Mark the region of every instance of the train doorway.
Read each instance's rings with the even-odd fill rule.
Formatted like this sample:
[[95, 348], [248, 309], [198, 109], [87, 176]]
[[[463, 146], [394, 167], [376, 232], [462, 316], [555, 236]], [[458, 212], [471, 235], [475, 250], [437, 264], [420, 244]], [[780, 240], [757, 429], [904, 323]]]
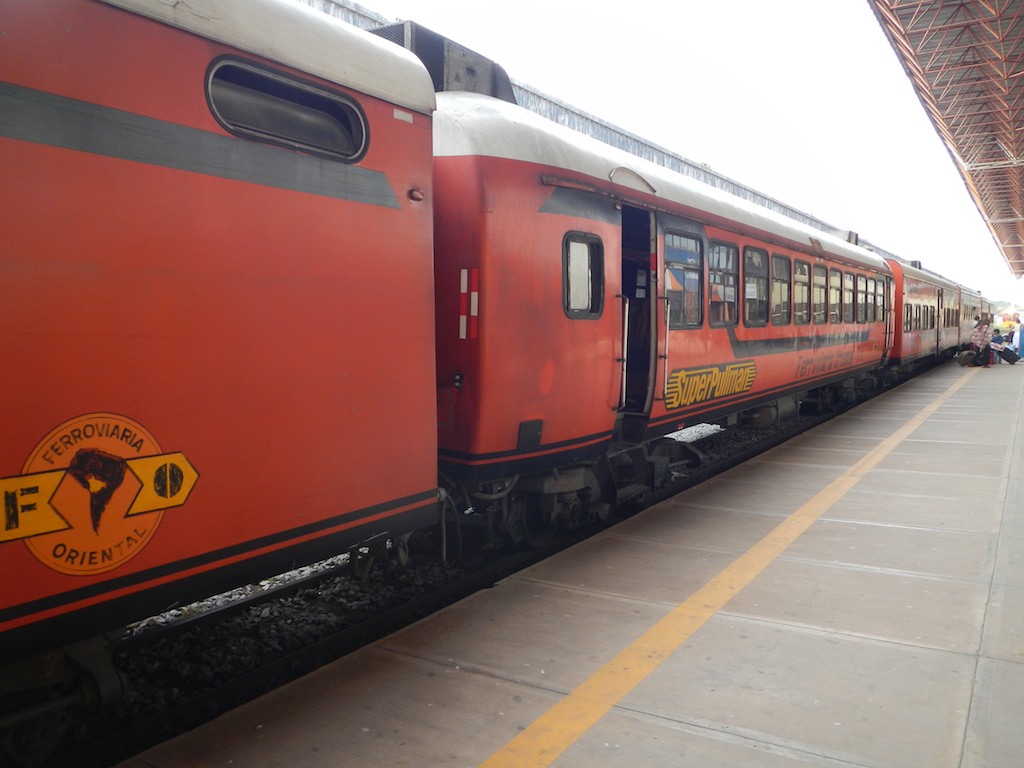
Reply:
[[656, 322], [654, 311], [656, 304], [655, 272], [651, 264], [652, 254], [656, 254], [654, 214], [646, 210], [622, 205], [622, 300], [623, 322], [623, 382], [620, 410], [627, 414], [649, 415], [651, 409], [656, 357], [653, 353]]

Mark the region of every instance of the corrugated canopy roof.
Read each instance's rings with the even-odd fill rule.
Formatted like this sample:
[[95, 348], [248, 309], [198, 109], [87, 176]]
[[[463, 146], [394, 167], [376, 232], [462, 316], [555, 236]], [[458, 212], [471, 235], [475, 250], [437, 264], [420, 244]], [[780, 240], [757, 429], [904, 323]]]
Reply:
[[1009, 267], [1015, 276], [1024, 275], [1024, 194], [1022, 188], [1024, 161], [1024, 50], [1024, 0], [869, 0], [884, 30], [913, 83], [921, 101], [948, 148]]

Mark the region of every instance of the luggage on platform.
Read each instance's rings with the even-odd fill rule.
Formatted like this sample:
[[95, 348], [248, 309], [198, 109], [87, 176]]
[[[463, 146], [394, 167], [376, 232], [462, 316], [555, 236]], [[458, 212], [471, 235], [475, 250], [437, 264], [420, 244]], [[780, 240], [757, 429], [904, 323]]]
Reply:
[[1016, 363], [1021, 357], [1011, 349], [1005, 347], [997, 350], [998, 355], [1002, 358], [1002, 360], [1010, 364]]

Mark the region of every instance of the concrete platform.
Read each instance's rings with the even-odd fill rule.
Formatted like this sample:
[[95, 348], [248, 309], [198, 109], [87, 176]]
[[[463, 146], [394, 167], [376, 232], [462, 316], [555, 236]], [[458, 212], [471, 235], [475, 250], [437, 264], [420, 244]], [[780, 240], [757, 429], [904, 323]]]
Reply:
[[915, 768], [1009, 768], [1024, 765], [1024, 481], [1020, 435], [1024, 365], [965, 370], [950, 363], [713, 481], [680, 495], [555, 558], [123, 765], [127, 768], [386, 766], [629, 766]]

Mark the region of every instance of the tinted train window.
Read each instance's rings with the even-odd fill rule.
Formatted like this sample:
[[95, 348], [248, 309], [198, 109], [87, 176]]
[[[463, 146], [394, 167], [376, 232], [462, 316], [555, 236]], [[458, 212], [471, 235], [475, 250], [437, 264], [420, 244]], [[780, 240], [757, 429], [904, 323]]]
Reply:
[[862, 323], [866, 322], [867, 310], [867, 278], [862, 275], [856, 275], [856, 323]]
[[842, 320], [842, 273], [837, 270], [830, 270], [829, 295], [829, 323], [840, 323]]
[[786, 257], [773, 255], [771, 261], [771, 320], [773, 325], [785, 325], [790, 323], [790, 295], [791, 291], [790, 276], [790, 260]]
[[810, 323], [810, 264], [796, 260], [794, 268], [793, 297], [793, 323], [802, 325]]
[[909, 304], [905, 305], [904, 327], [904, 331], [908, 332], [912, 330], [913, 314], [913, 307]]
[[815, 266], [813, 269], [813, 285], [812, 289], [813, 307], [813, 322], [816, 324], [826, 324], [828, 317], [828, 298], [827, 269], [822, 266]]
[[214, 66], [208, 77], [208, 95], [213, 114], [228, 131], [243, 136], [348, 161], [358, 160], [365, 152], [367, 140], [365, 121], [357, 105], [344, 97], [283, 75], [236, 62], [224, 61]]
[[737, 323], [738, 278], [739, 250], [737, 246], [720, 243], [711, 243], [709, 251], [709, 316], [711, 325], [733, 325]]
[[846, 272], [843, 277], [843, 322], [847, 323], [851, 323], [855, 321], [855, 308], [854, 297], [855, 275]]
[[744, 323], [749, 326], [759, 326], [767, 324], [768, 316], [768, 254], [762, 250], [748, 247], [744, 249]]
[[595, 318], [601, 315], [603, 303], [603, 251], [600, 241], [595, 237], [579, 234], [566, 235], [563, 246], [563, 288], [564, 310], [569, 317], [577, 319]]
[[886, 317], [885, 292], [885, 280], [878, 280], [876, 286], [876, 301], [877, 321], [885, 321]]
[[866, 322], [870, 323], [876, 321], [876, 282], [874, 278], [866, 280], [866, 303], [865, 318]]
[[669, 232], [665, 234], [666, 294], [669, 316], [669, 329], [700, 327], [703, 322], [702, 312], [703, 306], [702, 288], [703, 260], [701, 239]]

